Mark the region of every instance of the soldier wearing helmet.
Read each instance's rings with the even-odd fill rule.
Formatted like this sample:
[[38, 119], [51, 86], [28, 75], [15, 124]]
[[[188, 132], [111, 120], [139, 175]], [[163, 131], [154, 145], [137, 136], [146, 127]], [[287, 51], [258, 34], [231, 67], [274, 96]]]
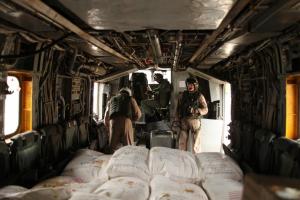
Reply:
[[[176, 114], [178, 119], [181, 123], [181, 129], [179, 139], [179, 149], [183, 150], [187, 150], [187, 143], [189, 135], [189, 131], [191, 131], [195, 142], [200, 132], [201, 124], [200, 120], [201, 116], [207, 114], [208, 110], [206, 101], [204, 97], [198, 89], [199, 84], [196, 78], [190, 77], [186, 79], [186, 86], [187, 90], [184, 91], [179, 97], [177, 106], [177, 110]], [[195, 144], [193, 148], [195, 150]]]
[[109, 137], [109, 143], [110, 149], [112, 153], [119, 147], [123, 145], [134, 145], [134, 137], [133, 132], [132, 121], [138, 120], [141, 116], [141, 111], [135, 99], [131, 95], [131, 90], [126, 87], [119, 90], [119, 94], [111, 98], [108, 104], [107, 108], [105, 112], [105, 124], [108, 129], [110, 134]]
[[167, 107], [169, 103], [171, 92], [171, 85], [167, 79], [164, 79], [162, 74], [156, 73], [155, 73], [153, 77], [155, 81], [159, 83], [159, 87], [154, 90], [153, 90], [155, 97], [154, 99], [149, 99], [141, 101], [141, 106], [144, 113], [151, 117], [155, 115], [155, 111], [157, 107], [158, 108]]

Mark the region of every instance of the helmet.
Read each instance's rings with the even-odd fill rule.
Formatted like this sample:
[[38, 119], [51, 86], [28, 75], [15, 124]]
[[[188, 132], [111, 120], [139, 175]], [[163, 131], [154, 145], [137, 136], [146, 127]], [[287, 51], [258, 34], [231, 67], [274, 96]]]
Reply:
[[190, 77], [186, 79], [185, 84], [186, 82], [186, 86], [187, 88], [188, 84], [194, 84], [195, 88], [195, 91], [198, 90], [199, 83], [198, 83], [197, 79], [193, 77]]
[[155, 73], [153, 76], [154, 79], [158, 79], [159, 80], [163, 79], [163, 75], [159, 73]]
[[130, 88], [126, 87], [122, 87], [124, 88], [121, 88], [119, 92], [122, 93], [120, 92], [125, 92], [130, 96], [132, 96], [132, 92]]

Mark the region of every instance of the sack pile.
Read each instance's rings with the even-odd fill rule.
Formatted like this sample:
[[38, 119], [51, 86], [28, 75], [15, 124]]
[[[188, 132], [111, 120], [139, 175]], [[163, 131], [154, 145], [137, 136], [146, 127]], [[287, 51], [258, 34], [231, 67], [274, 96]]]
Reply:
[[150, 151], [144, 147], [134, 146], [126, 146], [119, 149], [112, 155], [106, 155], [102, 153], [91, 150], [79, 150], [74, 157], [65, 168], [61, 175], [44, 181], [29, 189], [16, 186], [10, 186], [0, 189], [0, 197], [8, 199], [25, 199], [62, 200], [68, 199], [75, 200], [83, 199], [123, 200], [165, 200], [169, 199], [174, 200], [191, 200], [195, 199], [204, 200], [240, 200], [242, 195], [243, 183], [242, 185], [243, 174], [238, 165], [230, 158], [220, 153], [206, 153], [192, 154], [189, 152], [162, 147], [154, 147]]

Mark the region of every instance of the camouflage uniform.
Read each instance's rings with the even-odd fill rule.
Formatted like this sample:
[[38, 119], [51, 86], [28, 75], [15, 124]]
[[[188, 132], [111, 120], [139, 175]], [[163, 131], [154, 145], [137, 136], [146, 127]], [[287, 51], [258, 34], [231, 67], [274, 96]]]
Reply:
[[[194, 141], [195, 143], [196, 139], [200, 133], [201, 123], [200, 119], [202, 114], [203, 115], [207, 114], [208, 110], [206, 101], [204, 97], [201, 93], [197, 91], [193, 92], [184, 91], [179, 97], [177, 107], [177, 116], [179, 120], [180, 118], [181, 127], [179, 139], [179, 149], [187, 151], [187, 143], [189, 135], [189, 131], [192, 131], [191, 132], [194, 137]], [[195, 144], [194, 142], [193, 149], [195, 148]]]

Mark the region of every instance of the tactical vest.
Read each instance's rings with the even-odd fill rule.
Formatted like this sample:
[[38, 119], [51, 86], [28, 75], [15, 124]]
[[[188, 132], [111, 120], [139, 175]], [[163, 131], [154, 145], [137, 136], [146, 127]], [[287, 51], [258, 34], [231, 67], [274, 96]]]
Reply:
[[110, 104], [110, 108], [109, 113], [110, 113], [109, 117], [112, 118], [116, 116], [124, 116], [130, 118], [132, 118], [132, 114], [131, 101], [131, 97], [127, 95], [123, 94], [121, 94], [114, 97], [112, 97]]
[[197, 109], [202, 107], [200, 104], [199, 99], [202, 94], [198, 91], [191, 93], [187, 91], [184, 91], [183, 94], [181, 101], [180, 111], [180, 115], [181, 117], [198, 118], [202, 115], [198, 114], [192, 114], [191, 112], [191, 108]]

